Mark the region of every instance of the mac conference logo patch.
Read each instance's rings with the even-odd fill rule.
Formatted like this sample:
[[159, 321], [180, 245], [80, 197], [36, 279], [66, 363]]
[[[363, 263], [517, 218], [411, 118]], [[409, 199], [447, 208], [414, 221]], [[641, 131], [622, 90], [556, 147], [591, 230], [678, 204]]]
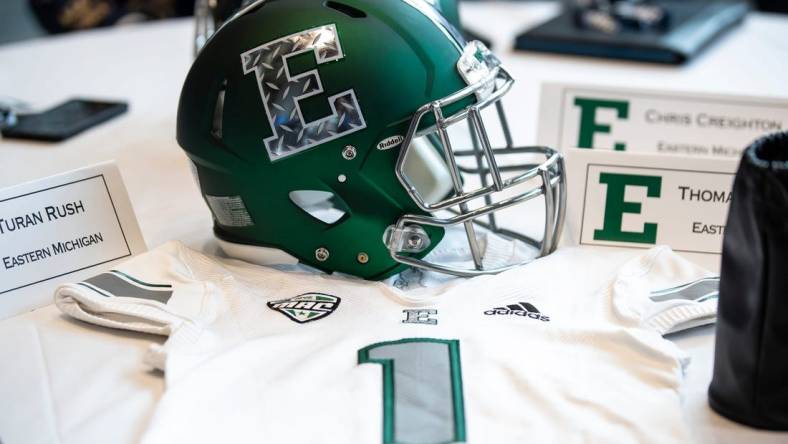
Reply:
[[338, 307], [341, 301], [339, 297], [320, 293], [306, 293], [291, 298], [272, 301], [267, 303], [268, 307], [281, 313], [297, 323], [304, 323], [313, 321], [324, 318], [334, 312]]

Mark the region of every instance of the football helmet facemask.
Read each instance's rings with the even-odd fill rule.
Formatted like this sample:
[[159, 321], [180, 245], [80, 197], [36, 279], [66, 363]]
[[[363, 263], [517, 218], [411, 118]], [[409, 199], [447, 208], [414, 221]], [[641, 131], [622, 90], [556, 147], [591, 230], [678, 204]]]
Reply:
[[[521, 264], [488, 264], [482, 232], [506, 235], [532, 245], [540, 256], [554, 251], [563, 226], [565, 202], [564, 163], [560, 154], [547, 147], [514, 147], [501, 101], [514, 82], [497, 58], [481, 42], [466, 43], [452, 24], [425, 0], [258, 0], [241, 8], [212, 35], [198, 53], [183, 87], [177, 119], [177, 140], [192, 161], [200, 189], [214, 217], [215, 233], [230, 256], [259, 258], [259, 251], [270, 252], [268, 263], [301, 262], [329, 272], [341, 272], [369, 279], [383, 279], [411, 266], [463, 276], [498, 272]], [[533, 200], [544, 200], [544, 216], [541, 240], [500, 225], [495, 217], [505, 210]], [[456, 226], [464, 229], [473, 266], [462, 267], [430, 261], [426, 256], [441, 242], [447, 228]], [[490, 131], [483, 114], [494, 116], [506, 146], [492, 148]], [[459, 139], [451, 132], [459, 127], [468, 131]]]

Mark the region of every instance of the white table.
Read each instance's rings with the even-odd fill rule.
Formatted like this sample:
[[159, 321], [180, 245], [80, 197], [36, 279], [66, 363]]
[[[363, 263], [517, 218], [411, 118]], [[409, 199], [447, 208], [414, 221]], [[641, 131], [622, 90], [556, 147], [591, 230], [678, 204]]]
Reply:
[[[54, 37], [0, 47], [0, 94], [14, 96], [42, 109], [76, 95], [130, 101], [130, 113], [60, 145], [0, 140], [0, 188], [112, 158], [118, 162], [149, 248], [175, 238], [194, 248], [213, 251], [210, 216], [191, 177], [187, 161], [174, 139], [176, 108], [182, 82], [190, 63], [193, 29], [188, 19]], [[161, 375], [144, 369], [141, 357], [153, 337], [92, 327], [63, 317], [53, 305], [0, 322], [0, 438], [3, 443], [137, 442], [164, 387]], [[546, 80], [788, 98], [788, 17], [753, 13], [742, 28], [728, 35], [686, 67], [674, 67], [510, 51], [515, 34], [555, 14], [555, 7], [549, 4], [473, 3], [462, 6], [464, 18], [471, 28], [492, 38], [494, 49], [518, 80], [506, 105], [514, 122], [514, 138], [526, 144], [535, 141], [539, 85]], [[713, 328], [706, 327], [673, 338], [693, 358], [684, 386], [685, 412], [698, 442], [767, 444], [788, 442], [788, 434], [757, 431], [719, 417], [706, 406], [706, 394], [713, 358]]]

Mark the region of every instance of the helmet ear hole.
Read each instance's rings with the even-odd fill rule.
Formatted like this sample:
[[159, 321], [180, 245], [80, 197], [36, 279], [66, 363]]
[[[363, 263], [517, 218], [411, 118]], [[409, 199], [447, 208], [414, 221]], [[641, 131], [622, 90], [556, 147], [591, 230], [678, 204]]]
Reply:
[[308, 190], [297, 190], [289, 192], [289, 198], [298, 207], [309, 215], [323, 223], [330, 225], [338, 222], [347, 214], [349, 209], [345, 203], [336, 195], [330, 191]]
[[332, 0], [329, 0], [324, 3], [324, 5], [329, 8], [334, 9], [350, 17], [355, 18], [365, 18], [368, 16], [364, 12], [352, 6]]

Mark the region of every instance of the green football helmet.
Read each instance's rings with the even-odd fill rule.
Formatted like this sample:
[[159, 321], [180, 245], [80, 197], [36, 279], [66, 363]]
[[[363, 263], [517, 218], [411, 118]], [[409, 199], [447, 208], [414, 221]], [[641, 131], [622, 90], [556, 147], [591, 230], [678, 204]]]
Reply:
[[[534, 245], [540, 256], [554, 251], [564, 220], [565, 185], [562, 155], [547, 147], [513, 147], [501, 101], [514, 82], [495, 56], [479, 42], [466, 43], [446, 18], [424, 0], [258, 0], [242, 8], [219, 28], [202, 46], [184, 83], [177, 118], [177, 140], [192, 161], [199, 186], [215, 221], [214, 230], [223, 249], [231, 256], [273, 263], [298, 261], [328, 272], [341, 272], [369, 279], [383, 279], [411, 266], [465, 276], [498, 272], [520, 263], [488, 266], [477, 230], [510, 236]], [[498, 212], [536, 198], [544, 198], [544, 228], [541, 241], [496, 224], [495, 216]], [[464, 228], [474, 265], [464, 268], [430, 261], [426, 256], [442, 241], [446, 229], [455, 225]], [[489, 107], [499, 121], [507, 146], [493, 149], [481, 111]], [[469, 136], [457, 142], [453, 127], [466, 128]], [[525, 163], [503, 165], [506, 157], [529, 158]]]

